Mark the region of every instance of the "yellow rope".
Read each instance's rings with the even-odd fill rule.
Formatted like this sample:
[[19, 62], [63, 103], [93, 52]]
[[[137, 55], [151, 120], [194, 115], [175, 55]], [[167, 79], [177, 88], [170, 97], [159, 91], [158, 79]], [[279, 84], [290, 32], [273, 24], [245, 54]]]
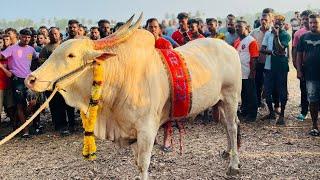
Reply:
[[91, 90], [91, 95], [89, 107], [87, 114], [84, 113], [86, 112], [81, 111], [81, 115], [84, 131], [85, 129], [85, 134], [83, 144], [83, 149], [82, 153], [85, 158], [86, 159], [91, 160], [95, 160], [96, 158], [96, 147], [94, 135], [93, 133], [97, 117], [97, 113], [99, 108], [99, 103], [98, 103], [101, 97], [102, 90], [103, 76], [103, 66], [100, 61], [96, 60], [94, 64], [93, 71], [93, 84]]

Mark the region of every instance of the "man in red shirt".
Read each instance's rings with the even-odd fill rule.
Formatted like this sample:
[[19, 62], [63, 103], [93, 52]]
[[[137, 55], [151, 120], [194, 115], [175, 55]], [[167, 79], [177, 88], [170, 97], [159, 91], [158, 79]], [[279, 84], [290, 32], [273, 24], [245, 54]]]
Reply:
[[147, 30], [153, 34], [155, 38], [155, 47], [159, 49], [173, 49], [173, 48], [170, 42], [161, 36], [161, 32], [160, 25], [157, 19], [155, 18], [151, 18], [147, 20], [146, 26]]
[[188, 23], [189, 27], [189, 29], [188, 34], [192, 41], [193, 40], [200, 38], [204, 38], [204, 37], [199, 31], [199, 21], [195, 19], [190, 19]]
[[179, 26], [178, 30], [175, 31], [172, 35], [173, 40], [175, 40], [180, 46], [185, 44], [191, 40], [188, 33], [189, 29], [188, 24], [188, 20], [189, 18], [187, 13], [181, 12], [183, 13], [179, 13], [177, 17], [179, 21]]
[[8, 86], [9, 81], [9, 77], [13, 76], [12, 75], [12, 74], [7, 68], [7, 60], [4, 60], [0, 62], [0, 112], [2, 112], [4, 101], [4, 97], [5, 93], [4, 93], [6, 89]]
[[[173, 49], [173, 48], [170, 42], [167, 40], [161, 37], [161, 30], [160, 25], [157, 19], [155, 18], [150, 18], [152, 19], [148, 19], [146, 23], [146, 29], [154, 35], [156, 41], [155, 42], [155, 47], [159, 49]], [[165, 123], [163, 127], [164, 127], [164, 151], [168, 151], [171, 150], [171, 145], [173, 132], [172, 123], [171, 121], [167, 121], [169, 122]]]

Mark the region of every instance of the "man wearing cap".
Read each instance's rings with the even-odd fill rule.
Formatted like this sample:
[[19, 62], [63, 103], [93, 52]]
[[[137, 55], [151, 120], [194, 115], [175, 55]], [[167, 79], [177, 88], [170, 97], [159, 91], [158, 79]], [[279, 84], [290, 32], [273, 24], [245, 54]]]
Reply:
[[178, 30], [175, 31], [172, 35], [173, 40], [175, 40], [180, 46], [185, 44], [191, 40], [188, 33], [189, 29], [188, 24], [188, 20], [189, 18], [187, 13], [183, 12], [181, 13], [179, 13], [177, 17], [179, 21], [179, 26]]
[[[20, 32], [19, 43], [8, 47], [8, 48], [0, 53], [0, 60], [8, 59], [8, 66], [13, 75], [12, 85], [14, 96], [15, 103], [17, 104], [17, 111], [19, 120], [23, 123], [26, 121], [25, 111], [27, 106], [26, 102], [27, 94], [27, 89], [24, 83], [24, 79], [31, 73], [30, 69], [32, 60], [38, 59], [37, 58], [36, 52], [34, 48], [28, 45], [31, 39], [32, 33], [29, 29], [22, 29]], [[24, 130], [23, 138], [29, 137], [29, 131], [27, 126]]]

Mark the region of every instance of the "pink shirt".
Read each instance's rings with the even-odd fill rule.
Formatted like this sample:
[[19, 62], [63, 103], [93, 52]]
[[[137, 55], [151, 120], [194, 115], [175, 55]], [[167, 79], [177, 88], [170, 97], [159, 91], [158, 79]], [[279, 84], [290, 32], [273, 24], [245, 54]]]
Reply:
[[296, 47], [297, 47], [298, 44], [301, 36], [307, 32], [309, 31], [304, 27], [300, 29], [294, 33], [294, 36], [293, 45], [291, 46]]
[[22, 47], [17, 44], [10, 46], [5, 50], [0, 53], [8, 60], [8, 66], [10, 71], [16, 76], [20, 78], [26, 78], [31, 72], [30, 68], [32, 59], [36, 57], [36, 52], [34, 48], [28, 45], [24, 47]]

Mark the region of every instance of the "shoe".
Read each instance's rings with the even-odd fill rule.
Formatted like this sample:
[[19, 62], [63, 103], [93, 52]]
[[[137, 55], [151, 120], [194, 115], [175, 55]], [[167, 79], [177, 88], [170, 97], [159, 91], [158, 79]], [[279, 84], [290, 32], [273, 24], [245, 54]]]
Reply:
[[31, 137], [29, 133], [25, 133], [22, 135], [22, 139], [23, 138], [27, 139]]
[[276, 125], [285, 125], [284, 117], [280, 116], [277, 120]]
[[173, 148], [171, 146], [167, 147], [163, 146], [162, 150], [165, 152], [172, 152], [173, 150]]
[[264, 118], [263, 116], [261, 120], [271, 120], [276, 119], [276, 117], [274, 113], [269, 113], [271, 114], [265, 115]]
[[244, 122], [247, 123], [251, 123], [256, 121], [256, 117], [251, 116], [247, 115], [244, 119]]
[[63, 136], [69, 136], [71, 134], [69, 130], [62, 130], [64, 131], [60, 131], [60, 134]]
[[34, 135], [38, 135], [43, 134], [43, 130], [40, 128], [36, 128], [34, 133], [36, 134]]
[[236, 115], [238, 115], [238, 118], [242, 119], [246, 117], [248, 114], [246, 113], [240, 112]]
[[63, 136], [69, 136], [71, 134], [69, 130], [66, 128], [62, 128], [60, 131], [60, 135]]
[[320, 133], [318, 129], [312, 129], [311, 131], [310, 129], [309, 135], [314, 136], [320, 136]]
[[302, 122], [306, 119], [306, 115], [300, 114], [296, 117], [297, 120]]
[[73, 126], [71, 126], [67, 129], [71, 132], [69, 133], [73, 133], [76, 132], [76, 128]]

